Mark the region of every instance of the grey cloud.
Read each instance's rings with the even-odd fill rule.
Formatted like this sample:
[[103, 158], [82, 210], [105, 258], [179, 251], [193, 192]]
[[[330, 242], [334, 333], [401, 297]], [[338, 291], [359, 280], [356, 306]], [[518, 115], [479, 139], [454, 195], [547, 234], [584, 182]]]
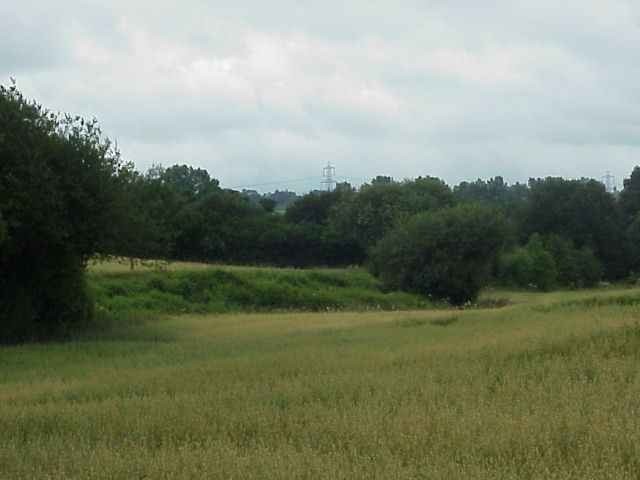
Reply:
[[[479, 2], [470, 0], [381, 2], [293, 1], [257, 2], [159, 1], [65, 2], [57, 5], [27, 0], [18, 6], [0, 5], [0, 18], [10, 19], [0, 33], [0, 80], [15, 74], [22, 89], [50, 108], [98, 117], [108, 135], [117, 138], [125, 156], [144, 168], [154, 163], [189, 162], [208, 169], [228, 186], [317, 176], [327, 159], [336, 162], [340, 176], [363, 180], [382, 173], [399, 178], [428, 174], [439, 175], [451, 182], [500, 174], [513, 181], [551, 174], [573, 177], [598, 176], [611, 169], [620, 180], [638, 162], [640, 123], [640, 67], [634, 47], [640, 43], [638, 7], [628, 0], [584, 0], [521, 2], [502, 0]], [[316, 182], [291, 184], [291, 188], [316, 188]]]

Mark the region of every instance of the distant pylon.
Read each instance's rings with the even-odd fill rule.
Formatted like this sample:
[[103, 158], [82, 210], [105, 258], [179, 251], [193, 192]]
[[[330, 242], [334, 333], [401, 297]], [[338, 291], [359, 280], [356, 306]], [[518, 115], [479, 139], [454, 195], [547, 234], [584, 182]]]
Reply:
[[610, 171], [607, 171], [605, 175], [602, 177], [603, 183], [607, 192], [611, 193], [615, 193], [617, 189], [616, 180], [614, 176], [612, 175]]
[[330, 162], [326, 164], [328, 165], [323, 168], [323, 179], [321, 183], [323, 184], [325, 189], [329, 192], [333, 191], [336, 185], [336, 181], [334, 180], [335, 172], [335, 167], [332, 166]]

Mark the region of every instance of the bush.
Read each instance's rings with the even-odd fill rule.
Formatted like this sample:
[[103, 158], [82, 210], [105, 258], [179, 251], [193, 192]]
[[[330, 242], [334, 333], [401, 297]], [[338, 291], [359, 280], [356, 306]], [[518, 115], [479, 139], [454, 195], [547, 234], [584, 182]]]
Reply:
[[85, 286], [84, 267], [89, 257], [107, 246], [114, 223], [116, 198], [119, 186], [117, 174], [122, 166], [118, 155], [111, 150], [109, 142], [101, 140], [100, 131], [95, 123], [69, 117], [59, 118], [35, 103], [26, 101], [15, 87], [0, 87], [0, 258], [0, 342], [11, 342], [43, 337], [89, 320], [92, 315], [92, 301]]
[[455, 304], [462, 304], [476, 299], [481, 288], [489, 281], [492, 264], [506, 237], [506, 227], [503, 218], [495, 210], [477, 205], [462, 205], [454, 207], [416, 215], [390, 232], [371, 250], [369, 266], [371, 272], [379, 277], [387, 288], [419, 293], [438, 299], [443, 299]]
[[558, 279], [558, 283], [563, 286], [574, 288], [594, 287], [602, 279], [603, 269], [602, 264], [595, 255], [593, 251], [587, 247], [576, 248], [571, 240], [555, 235], [543, 236], [543, 241], [546, 249], [551, 254], [557, 267]]
[[521, 287], [531, 287], [546, 291], [553, 289], [557, 284], [558, 273], [555, 261], [552, 255], [546, 250], [541, 238], [538, 234], [534, 234], [525, 247], [518, 248], [513, 251], [502, 256], [500, 260], [499, 275], [503, 282], [509, 285]]
[[[640, 272], [640, 213], [638, 213], [628, 227], [626, 233], [627, 239], [630, 246], [630, 269], [634, 272]], [[637, 169], [639, 176], [640, 174], [640, 168]]]
[[502, 284], [524, 288], [533, 287], [544, 291], [548, 291], [558, 286], [577, 288], [595, 286], [602, 276], [602, 265], [591, 250], [585, 247], [576, 250], [571, 240], [555, 235], [542, 236], [535, 234], [530, 237], [526, 246], [517, 248], [510, 252], [503, 254], [500, 259], [498, 276]]
[[285, 310], [322, 311], [338, 309], [365, 310], [376, 309], [394, 310], [424, 308], [430, 304], [419, 296], [400, 292], [383, 293], [378, 281], [362, 270], [294, 270], [270, 268], [235, 269], [231, 271], [214, 268], [191, 271], [148, 272], [131, 274], [90, 274], [91, 284], [98, 306], [109, 314], [117, 317], [143, 314], [218, 313], [240, 311], [264, 311]]

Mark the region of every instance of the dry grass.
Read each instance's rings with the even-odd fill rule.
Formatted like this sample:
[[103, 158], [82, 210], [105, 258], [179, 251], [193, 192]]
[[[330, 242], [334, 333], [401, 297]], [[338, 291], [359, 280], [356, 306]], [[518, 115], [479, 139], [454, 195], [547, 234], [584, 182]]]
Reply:
[[[146, 272], [163, 271], [177, 271], [181, 272], [190, 271], [199, 271], [213, 269], [235, 272], [245, 272], [264, 271], [267, 267], [206, 263], [178, 261], [146, 260], [134, 259], [134, 268], [131, 270], [131, 263], [129, 258], [121, 257], [111, 257], [106, 260], [95, 259], [89, 262], [88, 268], [90, 273], [99, 274], [121, 274], [130, 273], [137, 274]], [[324, 268], [310, 269], [288, 268], [275, 268], [274, 270], [280, 272], [290, 272], [311, 271], [315, 270], [323, 272], [344, 272], [345, 269], [338, 268]], [[352, 270], [360, 270], [358, 267]]]
[[639, 296], [639, 290], [542, 294], [491, 292], [487, 296], [511, 298], [515, 305], [497, 310], [347, 313], [268, 314], [172, 317], [140, 325], [107, 336], [70, 343], [1, 348], [0, 354], [0, 478], [109, 479], [293, 478], [568, 479], [637, 479], [640, 471], [640, 343], [640, 306], [605, 300], [595, 308], [580, 307], [579, 300], [596, 296], [615, 298]]

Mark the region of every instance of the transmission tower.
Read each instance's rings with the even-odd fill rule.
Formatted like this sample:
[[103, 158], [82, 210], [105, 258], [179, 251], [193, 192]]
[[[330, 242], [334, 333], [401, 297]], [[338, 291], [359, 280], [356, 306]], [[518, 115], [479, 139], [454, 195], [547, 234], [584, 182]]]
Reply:
[[334, 180], [335, 172], [335, 167], [332, 166], [329, 161], [323, 169], [322, 175], [323, 179], [321, 182], [324, 187], [326, 191], [330, 192], [334, 190], [336, 185], [336, 181]]
[[615, 177], [610, 173], [612, 172], [607, 171], [605, 175], [602, 177], [603, 183], [605, 186], [607, 192], [611, 193], [615, 193], [617, 190], [616, 180]]

